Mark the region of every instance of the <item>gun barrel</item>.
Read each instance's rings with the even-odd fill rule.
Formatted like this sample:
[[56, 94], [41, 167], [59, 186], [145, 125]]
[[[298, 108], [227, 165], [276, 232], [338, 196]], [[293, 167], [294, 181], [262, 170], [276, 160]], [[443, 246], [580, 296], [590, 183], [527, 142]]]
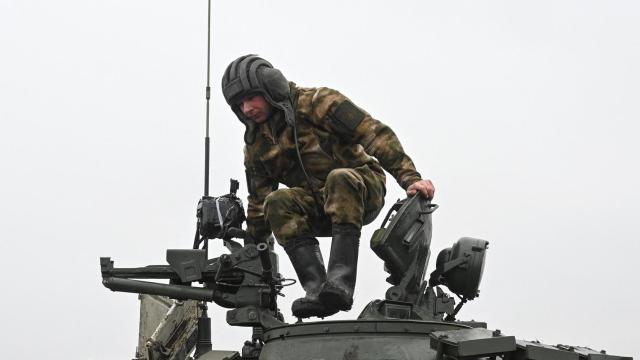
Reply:
[[161, 279], [180, 280], [179, 276], [171, 266], [163, 265], [151, 265], [143, 267], [131, 268], [115, 268], [113, 262], [110, 257], [101, 257], [100, 262], [102, 277], [105, 278], [126, 278], [149, 279]]
[[154, 279], [163, 279], [180, 280], [180, 278], [176, 272], [170, 266], [162, 265], [150, 265], [150, 266], [135, 268], [113, 268], [103, 272], [103, 276], [122, 278]]
[[272, 265], [270, 256], [270, 252], [269, 248], [267, 244], [263, 242], [257, 244], [257, 248], [259, 252], [260, 259], [263, 270], [263, 275], [264, 279], [268, 284], [272, 279]]
[[174, 299], [183, 300], [192, 300], [213, 301], [214, 297], [214, 291], [210, 289], [193, 287], [181, 285], [172, 285], [126, 279], [111, 277], [107, 277], [103, 279], [103, 285], [113, 291], [134, 293], [166, 296]]

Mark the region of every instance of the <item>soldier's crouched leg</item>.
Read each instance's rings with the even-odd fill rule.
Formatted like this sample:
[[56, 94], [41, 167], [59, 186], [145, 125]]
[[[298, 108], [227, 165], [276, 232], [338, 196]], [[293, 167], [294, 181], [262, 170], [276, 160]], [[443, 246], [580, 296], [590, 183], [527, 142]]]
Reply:
[[325, 183], [324, 192], [325, 200], [324, 209], [326, 214], [331, 217], [332, 223], [347, 224], [352, 224], [359, 228], [362, 226], [364, 214], [364, 201], [366, 188], [362, 178], [354, 169], [340, 168], [331, 171], [328, 175]]
[[346, 168], [333, 169], [328, 175], [326, 180], [323, 194], [325, 198], [324, 211], [331, 219], [332, 224], [352, 224], [359, 228], [373, 221], [384, 206], [384, 197], [386, 193], [385, 176], [382, 170], [378, 172], [365, 165], [354, 169]]
[[324, 193], [326, 201], [324, 210], [332, 219], [332, 241], [326, 281], [321, 290], [319, 297], [320, 301], [338, 310], [347, 311], [351, 309], [356, 281], [360, 234], [360, 230], [363, 224], [368, 224], [378, 215], [384, 204], [384, 196], [386, 192], [384, 173], [375, 171], [367, 165], [353, 169], [336, 169], [330, 172], [325, 183]]
[[310, 224], [310, 217], [314, 216], [316, 212], [313, 197], [303, 189], [299, 188], [291, 188], [287, 189], [279, 189], [271, 193], [265, 198], [264, 207], [265, 218], [269, 224], [274, 235], [279, 244], [286, 248], [287, 244], [293, 239], [313, 233]]
[[338, 310], [328, 307], [319, 301], [318, 297], [321, 287], [326, 280], [326, 272], [317, 239], [311, 236], [304, 236], [290, 240], [285, 248], [302, 286], [306, 293], [305, 297], [297, 299], [292, 303], [292, 312], [295, 317], [302, 318], [306, 318], [314, 316], [321, 317], [325, 317], [335, 314]]

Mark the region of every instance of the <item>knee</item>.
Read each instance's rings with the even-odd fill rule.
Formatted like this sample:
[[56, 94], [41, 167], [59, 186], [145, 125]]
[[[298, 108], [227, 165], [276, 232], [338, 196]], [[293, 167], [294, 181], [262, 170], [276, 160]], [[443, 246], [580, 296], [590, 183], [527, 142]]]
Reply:
[[352, 186], [356, 185], [358, 181], [357, 177], [354, 173], [354, 170], [345, 168], [339, 168], [331, 171], [328, 175], [326, 181], [326, 187], [343, 186]]
[[278, 243], [283, 246], [287, 246], [289, 240], [309, 231], [306, 222], [306, 218], [296, 209], [300, 208], [296, 204], [295, 192], [290, 189], [279, 189], [271, 193], [265, 198], [264, 205], [264, 215]]
[[287, 189], [279, 189], [272, 192], [266, 196], [264, 203], [264, 208], [265, 216], [270, 217], [269, 213], [272, 215], [280, 213], [287, 209], [291, 208], [293, 204], [292, 197], [288, 194]]

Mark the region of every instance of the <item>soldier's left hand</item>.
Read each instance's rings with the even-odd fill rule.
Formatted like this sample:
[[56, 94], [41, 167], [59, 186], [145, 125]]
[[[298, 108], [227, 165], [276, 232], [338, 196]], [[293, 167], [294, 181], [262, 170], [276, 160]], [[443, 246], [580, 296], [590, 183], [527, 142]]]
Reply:
[[406, 192], [408, 196], [412, 196], [419, 192], [424, 198], [429, 199], [433, 199], [435, 191], [435, 188], [431, 180], [420, 180], [412, 184], [407, 188]]

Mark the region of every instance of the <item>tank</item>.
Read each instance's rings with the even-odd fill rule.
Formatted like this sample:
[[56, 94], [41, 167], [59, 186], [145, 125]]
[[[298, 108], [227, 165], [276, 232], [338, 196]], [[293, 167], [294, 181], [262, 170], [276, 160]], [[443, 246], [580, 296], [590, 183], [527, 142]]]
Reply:
[[[372, 299], [354, 320], [299, 321], [293, 324], [285, 323], [276, 300], [290, 282], [279, 273], [277, 256], [273, 251], [273, 241], [253, 243], [242, 229], [244, 210], [235, 193], [239, 184], [232, 180], [231, 193], [218, 197], [204, 197], [197, 206], [198, 232], [192, 249], [167, 249], [167, 264], [119, 269], [109, 257], [100, 258], [103, 285], [113, 291], [139, 293], [141, 301], [140, 336], [136, 360], [174, 359], [179, 360], [194, 359], [213, 360], [235, 359], [254, 360], [319, 360], [323, 359], [365, 360], [438, 360], [469, 359], [554, 360], [559, 359], [594, 360], [633, 359], [583, 347], [564, 345], [548, 345], [520, 340], [512, 335], [489, 329], [486, 323], [479, 321], [461, 321], [455, 318], [463, 305], [478, 296], [489, 242], [482, 239], [463, 237], [438, 253], [434, 270], [426, 277], [431, 251], [432, 217], [438, 206], [418, 196], [401, 200], [394, 204], [370, 240], [371, 249], [382, 259], [389, 274], [385, 299]], [[228, 309], [226, 321], [229, 326], [249, 327], [252, 331], [251, 337], [234, 350], [212, 349], [210, 320], [207, 315], [208, 302]], [[222, 239], [229, 252], [209, 258], [207, 242], [215, 238]], [[457, 299], [447, 293], [447, 288]]]

